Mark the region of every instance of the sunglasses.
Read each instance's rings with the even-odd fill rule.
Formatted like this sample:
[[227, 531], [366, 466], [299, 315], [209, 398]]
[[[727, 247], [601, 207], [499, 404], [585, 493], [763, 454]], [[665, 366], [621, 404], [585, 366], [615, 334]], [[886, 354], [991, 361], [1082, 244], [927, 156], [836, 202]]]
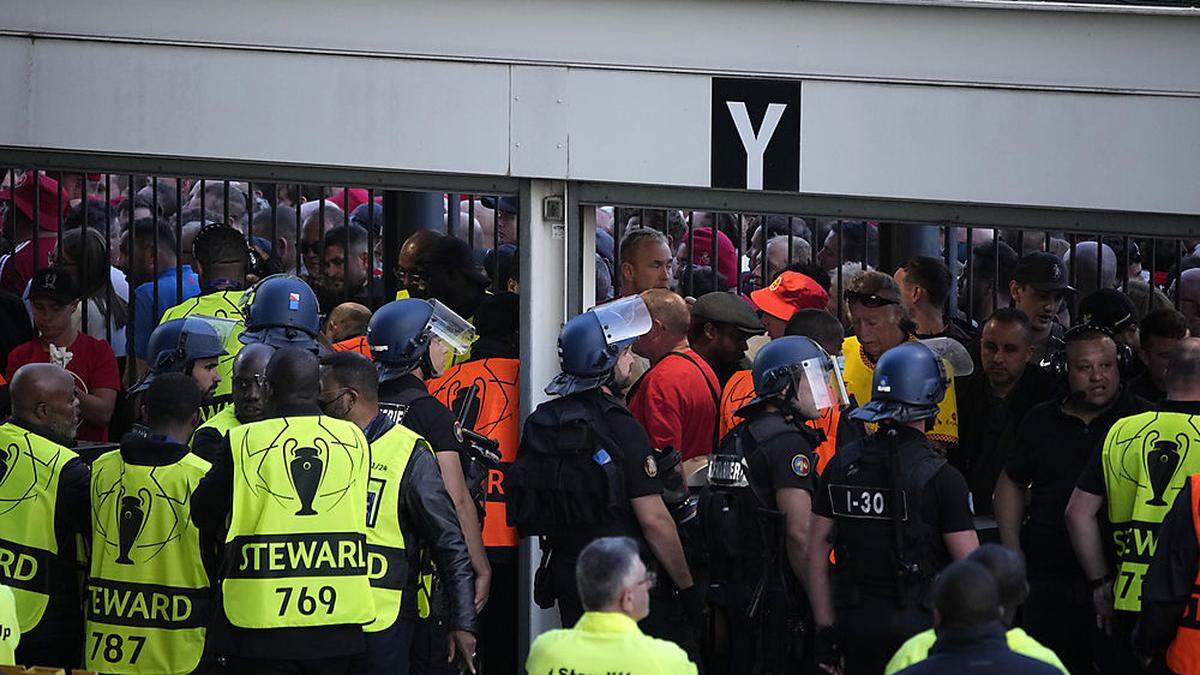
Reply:
[[845, 296], [847, 303], [855, 304], [859, 304], [869, 308], [878, 308], [893, 305], [898, 305], [899, 303], [883, 297], [873, 294], [867, 294], [850, 291], [846, 291]]
[[314, 242], [301, 242], [300, 248], [302, 253], [306, 255], [311, 254], [315, 255], [320, 253], [322, 249], [321, 242], [318, 241]]

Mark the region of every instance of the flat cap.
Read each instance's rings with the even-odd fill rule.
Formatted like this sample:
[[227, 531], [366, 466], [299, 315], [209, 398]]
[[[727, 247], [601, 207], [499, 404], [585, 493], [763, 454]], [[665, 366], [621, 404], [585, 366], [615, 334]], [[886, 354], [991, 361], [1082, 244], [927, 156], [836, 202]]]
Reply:
[[701, 296], [695, 303], [692, 308], [693, 319], [697, 321], [701, 320], [717, 323], [729, 324], [748, 334], [757, 335], [765, 332], [765, 328], [752, 307], [738, 296], [729, 292], [719, 291], [714, 291]]

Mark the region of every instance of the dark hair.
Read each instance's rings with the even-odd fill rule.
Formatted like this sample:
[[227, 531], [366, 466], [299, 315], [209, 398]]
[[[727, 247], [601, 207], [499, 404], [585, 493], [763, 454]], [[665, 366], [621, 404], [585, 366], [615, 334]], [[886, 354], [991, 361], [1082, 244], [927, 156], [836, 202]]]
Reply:
[[841, 243], [843, 263], [854, 261], [864, 262], [863, 254], [865, 249], [868, 265], [877, 257], [879, 250], [879, 239], [878, 228], [864, 221], [835, 221], [830, 224], [831, 232], [838, 233], [838, 222], [842, 223], [841, 235], [843, 238]]
[[[203, 202], [205, 206], [206, 215], [211, 214], [218, 217], [212, 219], [224, 221], [228, 218], [232, 218], [239, 222], [243, 222], [247, 207], [247, 199], [240, 189], [227, 181], [210, 181], [205, 184], [203, 198]], [[228, 214], [225, 213], [225, 203], [226, 185], [228, 185]]]
[[346, 258], [367, 251], [368, 233], [366, 229], [359, 225], [352, 223], [330, 229], [325, 233], [324, 242], [324, 247], [336, 246], [342, 248]]
[[969, 560], [961, 560], [950, 564], [941, 573], [935, 585], [934, 594], [934, 605], [941, 618], [940, 627], [944, 629], [965, 629], [979, 627], [1001, 619], [1000, 595], [996, 579], [982, 564]]
[[372, 361], [354, 351], [340, 351], [323, 358], [320, 363], [322, 375], [328, 374], [340, 385], [353, 389], [362, 397], [369, 400], [377, 400], [378, 394], [378, 373]]
[[1064, 347], [1064, 351], [1069, 350], [1071, 346], [1081, 342], [1106, 339], [1116, 347], [1116, 341], [1113, 336], [1112, 332], [1102, 327], [1091, 324], [1082, 324], [1074, 327], [1067, 330], [1063, 337]]
[[1019, 260], [1018, 255], [1006, 242], [994, 240], [974, 246], [972, 250], [972, 274], [976, 280], [992, 280], [995, 275], [996, 251], [998, 246], [999, 254], [999, 277], [996, 287], [1007, 290]]
[[[289, 240], [295, 237], [296, 219], [296, 210], [288, 206], [280, 205], [272, 209], [267, 209], [256, 211], [251, 221], [252, 232], [256, 235], [266, 237], [277, 236], [281, 232], [289, 235]], [[274, 217], [274, 233], [272, 229], [272, 217]]]
[[1147, 337], [1170, 339], [1181, 339], [1188, 335], [1188, 323], [1183, 314], [1172, 308], [1162, 308], [1150, 312], [1142, 319], [1139, 325], [1139, 331], [1143, 340]]
[[174, 228], [163, 219], [143, 218], [134, 221], [130, 227], [130, 242], [140, 246], [153, 246], [157, 233], [158, 250], [163, 251], [169, 251], [172, 255], [176, 255], [178, 244], [175, 233]]
[[832, 280], [828, 272], [818, 264], [814, 262], [796, 262], [787, 266], [784, 271], [798, 272], [807, 276], [817, 283], [828, 293], [831, 290]]
[[779, 235], [792, 235], [807, 240], [811, 239], [811, 232], [804, 218], [785, 215], [769, 214], [764, 219], [760, 219], [759, 228], [765, 223], [766, 233], [768, 242], [771, 237]]
[[993, 322], [1004, 324], [1021, 326], [1028, 339], [1032, 339], [1033, 333], [1033, 329], [1030, 321], [1025, 313], [1021, 310], [1011, 307], [1002, 307], [995, 310], [980, 326], [985, 328], [988, 323]]
[[602, 537], [591, 542], [579, 554], [576, 565], [575, 576], [582, 606], [586, 611], [598, 611], [609, 607], [617, 598], [618, 593], [625, 588], [636, 559], [640, 558], [637, 543], [629, 537]]
[[786, 324], [784, 336], [802, 336], [810, 338], [823, 347], [827, 344], [841, 342], [844, 337], [844, 329], [840, 321], [826, 310], [807, 308], [796, 311]]
[[688, 263], [679, 269], [677, 276], [677, 288], [679, 293], [684, 296], [689, 296], [697, 298], [714, 291], [726, 291], [730, 285], [723, 275], [709, 266], [695, 265]]
[[189, 422], [200, 407], [203, 393], [194, 379], [183, 373], [171, 372], [154, 376], [141, 400], [146, 413], [147, 419], [151, 427], [168, 424], [177, 424]]
[[192, 247], [195, 259], [203, 267], [222, 264], [236, 264], [246, 266], [249, 257], [248, 249], [241, 233], [225, 224], [210, 224], [202, 227], [194, 237]]
[[1028, 595], [1029, 591], [1024, 560], [1021, 554], [1007, 547], [997, 544], [983, 544], [969, 555], [967, 559], [982, 566], [990, 572], [996, 581], [1002, 604], [1009, 609], [1014, 609], [1022, 604]]
[[944, 262], [937, 258], [926, 256], [915, 256], [902, 264], [901, 268], [905, 270], [907, 280], [921, 288], [928, 294], [931, 304], [938, 309], [944, 309], [948, 298], [951, 285], [951, 276]]
[[271, 389], [271, 403], [286, 402], [315, 402], [319, 395], [319, 362], [317, 356], [310, 351], [300, 347], [286, 347], [276, 351], [271, 357], [265, 370], [265, 378]]

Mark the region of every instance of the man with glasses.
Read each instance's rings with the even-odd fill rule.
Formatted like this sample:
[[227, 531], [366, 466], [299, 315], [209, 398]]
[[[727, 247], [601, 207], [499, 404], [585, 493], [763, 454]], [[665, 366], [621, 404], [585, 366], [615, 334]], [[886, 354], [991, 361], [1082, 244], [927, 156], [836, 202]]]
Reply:
[[[575, 581], [585, 612], [571, 628], [550, 631], [539, 636], [532, 645], [526, 665], [528, 673], [577, 672], [651, 672], [675, 675], [695, 674], [697, 670], [682, 649], [672, 643], [643, 635], [636, 623], [649, 614], [650, 590], [655, 584], [656, 576], [646, 568], [639, 555], [637, 543], [629, 537], [603, 537], [593, 541], [580, 552], [575, 569]], [[614, 641], [620, 635], [620, 644]]]

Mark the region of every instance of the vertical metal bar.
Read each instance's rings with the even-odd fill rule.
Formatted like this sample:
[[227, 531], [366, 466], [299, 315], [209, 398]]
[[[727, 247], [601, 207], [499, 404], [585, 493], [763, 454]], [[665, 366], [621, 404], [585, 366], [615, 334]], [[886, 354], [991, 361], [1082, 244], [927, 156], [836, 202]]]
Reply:
[[1184, 292], [1184, 285], [1182, 281], [1182, 276], [1183, 272], [1182, 267], [1183, 252], [1182, 241], [1175, 238], [1175, 268], [1177, 271], [1177, 278], [1176, 283], [1177, 291], [1175, 294], [1175, 307], [1177, 311], [1180, 310]]
[[245, 196], [245, 206], [246, 204], [244, 230], [246, 242], [249, 247], [253, 236], [253, 220], [256, 201], [253, 196], [254, 189], [252, 183], [247, 182], [247, 188], [248, 192]]
[[1100, 290], [1103, 286], [1103, 279], [1104, 247], [1102, 235], [1098, 233], [1096, 236], [1096, 255], [1097, 259], [1096, 282], [1096, 290]]
[[863, 234], [864, 238], [863, 245], [862, 270], [867, 270], [870, 258], [869, 249], [870, 236], [869, 238], [870, 225], [868, 221], [863, 221]]
[[836, 274], [838, 291], [837, 306], [837, 316], [840, 321], [842, 319], [844, 299], [843, 258], [844, 251], [843, 247], [844, 241], [844, 222], [840, 219], [836, 222], [837, 234], [837, 267]]
[[[82, 217], [79, 229], [80, 241], [79, 261], [80, 267], [79, 277], [80, 281], [79, 287], [83, 288], [83, 282], [88, 279], [88, 256], [87, 235], [89, 210], [87, 176], [85, 172], [80, 173], [82, 189], [81, 212]], [[82, 308], [81, 325], [83, 333], [88, 334], [89, 328], [89, 304], [91, 300], [91, 296], [82, 298]], [[63, 253], [60, 241], [60, 246], [57, 252], [60, 260]]]
[[[270, 227], [271, 237], [270, 241], [271, 251], [274, 252], [278, 245], [278, 226], [277, 222], [278, 210], [278, 199], [275, 199], [270, 202]], [[253, 223], [251, 218], [250, 230], [253, 231]], [[279, 256], [281, 261], [282, 263], [282, 256]]]
[[457, 233], [461, 224], [460, 203], [460, 195], [457, 193], [447, 193], [447, 229], [451, 232]]
[[[475, 250], [475, 237], [474, 230], [475, 214], [476, 196], [472, 194], [468, 196], [468, 242], [471, 249]], [[498, 226], [496, 216], [498, 213], [498, 208], [499, 204], [497, 203], [497, 208], [493, 214], [493, 230]]]
[[[612, 285], [615, 290], [614, 296], [618, 297], [622, 294], [624, 290], [621, 286], [622, 277], [621, 266], [621, 245], [623, 225], [618, 216], [619, 214], [617, 207], [614, 206], [614, 250], [613, 275], [613, 281]], [[690, 249], [688, 254], [691, 255]]]
[[375, 201], [373, 189], [368, 189], [368, 212], [367, 245], [368, 249], [367, 253], [368, 257], [367, 276], [367, 297], [370, 308], [374, 309], [376, 306], [375, 287], [373, 283], [375, 276], [375, 231], [374, 205]]
[[[992, 305], [991, 305], [993, 313], [997, 309], [1000, 280], [999, 272], [1000, 272], [999, 250], [1000, 240], [998, 230], [993, 230], [993, 277], [991, 285]], [[969, 247], [968, 254], [973, 257], [973, 250]], [[981, 317], [982, 321], [987, 317]]]
[[[111, 250], [111, 174], [105, 172], [104, 209], [104, 240], [106, 252]], [[113, 344], [112, 327], [112, 314], [113, 296], [111, 278], [105, 282], [105, 340], [111, 345]], [[111, 252], [109, 258], [111, 268]]]
[[[128, 358], [136, 358], [136, 320], [137, 316], [136, 305], [136, 290], [143, 281], [137, 278], [130, 285], [129, 319], [126, 328], [126, 352]], [[128, 177], [128, 193], [129, 217], [127, 243], [127, 251], [129, 255], [127, 262], [127, 267], [133, 268], [133, 259], [137, 254], [136, 240], [133, 213], [134, 182], [132, 173]]]
[[[710, 226], [710, 253], [712, 286], [714, 290], [719, 290], [718, 279], [719, 272], [718, 271], [719, 266], [718, 261], [719, 250], [718, 245], [718, 232], [717, 223], [720, 215], [715, 213], [712, 216], [712, 223]], [[669, 211], [664, 216], [664, 227], [669, 230]]]
[[229, 225], [229, 206], [230, 184], [230, 180], [226, 179], [223, 182], [223, 208], [222, 221], [224, 224]]
[[1157, 238], [1150, 238], [1150, 280], [1151, 292], [1157, 285]]
[[1069, 277], [1072, 286], [1078, 288], [1077, 279], [1077, 244], [1076, 237], [1068, 233], [1067, 235], [1070, 240], [1069, 259], [1070, 257]]
[[[794, 261], [794, 245], [792, 235], [794, 231], [794, 216], [788, 216], [787, 249], [787, 265], [790, 266]], [[766, 216], [764, 216], [764, 221], [765, 223]], [[766, 248], [764, 244], [764, 253]]]
[[759, 264], [760, 268], [760, 278], [761, 288], [766, 288], [769, 284], [767, 264], [767, 245], [769, 238], [766, 228], [766, 214], [760, 215], [760, 223], [758, 228], [758, 232], [761, 236], [762, 244], [761, 243]]
[[353, 297], [350, 293], [350, 289], [348, 284], [349, 278], [348, 270], [350, 257], [354, 255], [353, 251], [352, 238], [349, 231], [349, 190], [348, 186], [343, 186], [342, 194], [343, 196], [343, 226], [346, 236], [346, 244], [343, 253], [343, 263], [342, 267], [344, 296], [344, 300], [349, 300]]
[[[965, 236], [967, 244], [967, 252], [964, 271], [966, 278], [966, 293], [968, 298], [973, 300], [974, 281], [973, 278], [973, 246], [971, 245], [973, 241], [973, 228], [969, 226], [965, 228]], [[976, 319], [974, 303], [969, 301], [968, 320], [972, 322]]]
[[1122, 292], [1128, 292], [1128, 288], [1130, 259], [1130, 237], [1126, 234], [1123, 238], [1124, 261], [1120, 271], [1122, 282]]
[[326, 205], [325, 195], [326, 187], [322, 185], [320, 188], [320, 199], [318, 207], [319, 222], [317, 254], [318, 252], [318, 278], [323, 279], [325, 271], [324, 266], [324, 252], [325, 222], [324, 218]]
[[694, 268], [695, 252], [694, 248], [695, 244], [694, 233], [694, 211], [690, 211], [687, 222], [688, 231], [687, 234], [688, 254], [687, 283], [689, 294], [694, 294]]
[[[158, 225], [160, 221], [158, 215], [158, 201], [157, 184], [158, 176], [152, 177], [152, 201], [153, 205], [152, 214], [152, 219], [154, 224], [153, 235], [154, 256], [153, 259], [153, 270], [154, 322], [157, 322], [161, 316], [159, 304], [159, 271], [158, 258], [160, 242]], [[178, 260], [176, 266], [179, 267]]]
[[182, 229], [183, 225], [182, 220], [182, 189], [181, 184], [182, 180], [182, 176], [176, 176], [176, 202], [179, 208], [176, 214], [175, 222], [176, 226], [176, 240], [178, 249], [177, 253], [176, 276], [176, 304], [183, 303], [183, 266], [178, 258], [182, 256], [183, 236]]
[[[41, 224], [40, 181], [41, 175], [38, 171], [37, 167], [33, 167], [32, 171], [34, 184], [33, 188], [34, 202], [32, 240], [31, 240], [33, 252], [33, 273], [36, 274], [40, 260], [40, 253], [39, 249], [41, 234]], [[61, 186], [56, 193], [56, 201], [60, 199], [61, 191]]]
[[742, 219], [739, 213], [735, 220], [735, 232], [737, 239], [735, 243], [736, 278], [734, 282], [737, 293], [740, 295], [743, 289], [741, 270], [741, 263], [743, 251], [743, 234]]
[[[295, 220], [295, 237], [294, 242], [295, 264], [295, 274], [299, 277], [302, 273], [302, 231], [301, 204], [294, 202]], [[296, 195], [300, 194], [301, 185], [296, 183]]]
[[[499, 228], [495, 226], [497, 222], [494, 220], [493, 232], [492, 251], [493, 269], [491, 273], [492, 284], [494, 294], [500, 290], [498, 275], [500, 258], [498, 251], [499, 243]], [[497, 207], [494, 217], [499, 211], [499, 202], [500, 196], [497, 195], [495, 203]], [[521, 215], [517, 214], [518, 229]], [[525, 204], [523, 208], [531, 208], [531, 204]]]
[[[56, 239], [57, 246], [61, 251], [61, 244], [63, 225], [63, 206], [62, 202], [64, 189], [63, 191], [62, 182], [63, 174], [60, 170], [58, 173], [58, 184], [56, 194], [56, 216], [57, 220]], [[38, 268], [39, 261], [35, 257], [35, 265], [34, 267], [35, 273]], [[35, 234], [39, 233], [39, 229], [35, 228]]]
[[1025, 233], [1024, 230], [1018, 230], [1017, 237], [1017, 252], [1018, 258], [1024, 256], [1024, 237]]
[[202, 227], [206, 222], [206, 183], [205, 179], [200, 179], [200, 189], [199, 194], [201, 198], [200, 205], [200, 222]]

